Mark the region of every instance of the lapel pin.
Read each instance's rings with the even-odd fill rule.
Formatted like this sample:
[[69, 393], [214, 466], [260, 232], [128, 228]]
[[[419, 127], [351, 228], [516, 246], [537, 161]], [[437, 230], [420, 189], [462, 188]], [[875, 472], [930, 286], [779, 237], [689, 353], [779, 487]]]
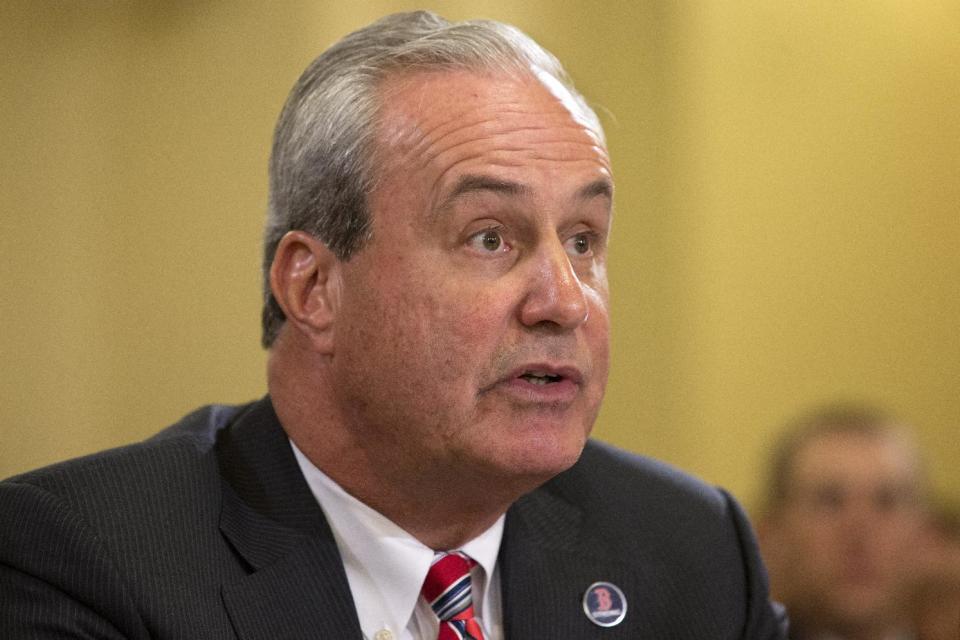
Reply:
[[625, 618], [627, 607], [627, 602], [621, 589], [610, 582], [599, 581], [592, 584], [588, 587], [583, 597], [583, 610], [588, 619], [598, 626], [605, 627], [612, 627], [618, 625]]

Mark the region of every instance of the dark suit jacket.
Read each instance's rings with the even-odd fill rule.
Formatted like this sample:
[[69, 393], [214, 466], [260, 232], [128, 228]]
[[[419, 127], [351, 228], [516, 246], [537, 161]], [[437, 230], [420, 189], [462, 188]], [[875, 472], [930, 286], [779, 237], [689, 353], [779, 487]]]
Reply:
[[[201, 409], [149, 441], [35, 471], [0, 483], [0, 638], [270, 638], [354, 639], [362, 637], [338, 550], [327, 523], [298, 467], [268, 398], [241, 408], [217, 406]], [[766, 577], [745, 517], [729, 496], [658, 463], [592, 441], [575, 467], [519, 500], [508, 512], [500, 558], [505, 634], [510, 639], [694, 638], [708, 640], [786, 637], [774, 608], [768, 603]], [[597, 581], [613, 582], [624, 591], [629, 606], [625, 620], [616, 627], [602, 628], [587, 620], [580, 603], [586, 587]]]

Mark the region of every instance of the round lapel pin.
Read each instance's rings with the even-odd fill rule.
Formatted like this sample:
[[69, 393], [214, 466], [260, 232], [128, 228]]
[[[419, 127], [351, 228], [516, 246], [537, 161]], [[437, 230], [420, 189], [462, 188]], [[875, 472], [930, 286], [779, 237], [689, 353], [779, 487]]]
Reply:
[[610, 582], [599, 581], [592, 584], [588, 587], [583, 597], [583, 609], [587, 617], [594, 623], [602, 627], [609, 627], [616, 626], [625, 618], [627, 607], [626, 599], [621, 589]]

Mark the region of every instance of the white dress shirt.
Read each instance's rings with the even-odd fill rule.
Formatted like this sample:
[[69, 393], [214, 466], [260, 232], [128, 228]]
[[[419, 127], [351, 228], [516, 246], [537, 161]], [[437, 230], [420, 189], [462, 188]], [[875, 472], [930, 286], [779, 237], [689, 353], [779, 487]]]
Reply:
[[[419, 594], [435, 553], [392, 521], [349, 494], [313, 464], [291, 441], [291, 445], [303, 475], [328, 520], [342, 559], [364, 637], [368, 640], [437, 640], [438, 622], [428, 603]], [[502, 612], [499, 574], [496, 564], [503, 532], [504, 515], [494, 525], [459, 549], [478, 562], [471, 572], [474, 611], [484, 631], [486, 640], [502, 640]]]

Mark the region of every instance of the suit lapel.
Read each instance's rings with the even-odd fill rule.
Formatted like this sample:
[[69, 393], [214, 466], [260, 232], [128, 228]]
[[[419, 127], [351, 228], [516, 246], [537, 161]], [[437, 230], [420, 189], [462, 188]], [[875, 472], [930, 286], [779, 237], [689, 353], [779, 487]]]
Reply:
[[569, 563], [575, 559], [582, 527], [580, 510], [542, 489], [521, 498], [508, 512], [499, 559], [503, 608], [503, 625], [505, 638], [574, 637], [560, 630], [569, 628], [571, 615], [575, 615], [577, 604], [574, 594], [570, 593]]
[[302, 476], [284, 432], [268, 398], [256, 403], [229, 428], [220, 431], [217, 444], [221, 469], [223, 498], [220, 522], [221, 531], [248, 569], [248, 574], [222, 587], [223, 601], [239, 637], [245, 640], [264, 638], [361, 638], [362, 634], [337, 546], [323, 513]]
[[[636, 572], [624, 560], [606, 551], [602, 541], [593, 538], [592, 529], [584, 523], [581, 510], [547, 488], [542, 488], [522, 498], [508, 511], [500, 557], [501, 583], [505, 639], [544, 637], [578, 639], [589, 638], [608, 639], [645, 637], [636, 635], [637, 628], [631, 624], [631, 595], [639, 595]], [[583, 609], [583, 597], [589, 586], [598, 581], [612, 582], [624, 591], [628, 601], [628, 612], [623, 624], [604, 629], [588, 619]]]

